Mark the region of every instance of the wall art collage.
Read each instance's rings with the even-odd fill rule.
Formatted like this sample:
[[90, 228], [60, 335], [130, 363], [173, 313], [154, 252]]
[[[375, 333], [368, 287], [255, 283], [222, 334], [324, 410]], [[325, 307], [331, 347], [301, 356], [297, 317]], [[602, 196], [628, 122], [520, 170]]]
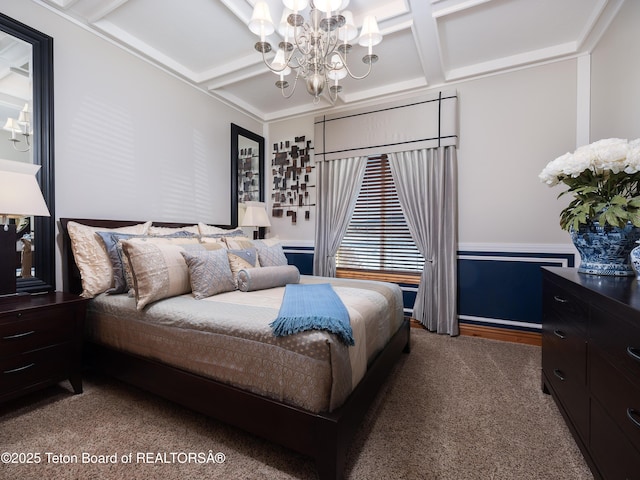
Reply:
[[315, 205], [315, 165], [313, 165], [311, 152], [313, 149], [311, 140], [306, 140], [305, 135], [290, 140], [273, 143], [272, 174], [273, 181], [272, 188], [272, 218], [290, 217], [293, 225], [297, 223], [299, 214], [308, 222], [311, 217], [311, 210]]

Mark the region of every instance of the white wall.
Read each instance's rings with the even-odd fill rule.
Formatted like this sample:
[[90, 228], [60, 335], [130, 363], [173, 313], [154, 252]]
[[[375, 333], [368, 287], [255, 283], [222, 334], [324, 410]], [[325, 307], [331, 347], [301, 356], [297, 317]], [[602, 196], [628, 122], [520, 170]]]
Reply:
[[640, 1], [626, 1], [609, 28], [592, 53], [591, 98], [591, 141], [612, 137], [634, 139], [640, 137], [640, 30], [638, 26], [640, 19]]
[[[22, 0], [2, 0], [2, 12], [54, 38], [55, 164], [56, 219], [63, 217], [105, 218], [222, 223], [230, 222], [230, 126], [232, 122], [258, 133], [263, 132], [263, 125], [132, 54], [92, 34], [34, 2]], [[57, 262], [59, 272], [61, 263], [58, 257]]]

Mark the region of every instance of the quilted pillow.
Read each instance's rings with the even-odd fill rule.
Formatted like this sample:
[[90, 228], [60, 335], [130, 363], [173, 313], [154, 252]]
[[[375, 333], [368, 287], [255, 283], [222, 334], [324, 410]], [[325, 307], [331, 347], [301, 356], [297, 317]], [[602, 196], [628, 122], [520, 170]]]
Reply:
[[[131, 267], [135, 288], [136, 308], [140, 310], [150, 303], [165, 298], [188, 293], [191, 289], [188, 268], [182, 255], [183, 251], [202, 251], [206, 248], [196, 239], [172, 239], [177, 241], [172, 242], [161, 237], [149, 237], [122, 241], [123, 250]], [[186, 243], [178, 243], [181, 240]], [[195, 243], [189, 241], [194, 240]]]
[[113, 286], [113, 273], [110, 260], [104, 244], [96, 233], [98, 231], [108, 231], [135, 234], [146, 234], [151, 222], [131, 226], [112, 229], [106, 229], [102, 227], [93, 227], [70, 221], [67, 225], [72, 251], [81, 276], [83, 290], [81, 296], [91, 298], [105, 291]]
[[256, 248], [249, 248], [251, 249], [231, 250], [227, 250], [228, 259], [235, 283], [237, 286], [237, 276], [239, 271], [243, 269], [248, 269], [260, 267]]
[[243, 269], [238, 272], [237, 278], [238, 290], [246, 292], [284, 286], [288, 284], [299, 283], [300, 275], [298, 268], [292, 265], [286, 265], [284, 266], [271, 266], [249, 269]]
[[219, 250], [198, 252], [189, 252], [185, 251], [181, 252], [188, 266], [191, 288], [196, 299], [201, 299], [221, 293], [235, 290], [236, 286], [229, 262], [226, 250], [220, 249]]
[[281, 245], [267, 246], [262, 245], [258, 244], [257, 248], [260, 265], [263, 267], [272, 266], [284, 266], [288, 265], [288, 261], [286, 255], [285, 255]]

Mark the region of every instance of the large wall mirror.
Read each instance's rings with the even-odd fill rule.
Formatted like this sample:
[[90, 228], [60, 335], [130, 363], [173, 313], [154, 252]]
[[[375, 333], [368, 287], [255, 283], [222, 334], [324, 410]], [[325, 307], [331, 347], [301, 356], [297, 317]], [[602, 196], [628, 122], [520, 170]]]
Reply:
[[0, 13], [0, 127], [7, 125], [7, 118], [18, 119], [22, 110], [30, 111], [31, 127], [28, 146], [25, 138], [18, 142], [9, 141], [15, 132], [3, 130], [0, 136], [0, 158], [34, 163], [42, 166], [37, 177], [51, 217], [33, 217], [20, 222], [18, 228], [29, 234], [32, 240], [32, 269], [27, 275], [17, 269], [17, 291], [36, 292], [55, 289], [55, 243], [53, 109], [53, 38]]
[[264, 187], [264, 138], [261, 136], [232, 123], [231, 128], [231, 225], [235, 227], [242, 224], [243, 214], [245, 210], [244, 206], [247, 201], [259, 201], [264, 202], [265, 198]]

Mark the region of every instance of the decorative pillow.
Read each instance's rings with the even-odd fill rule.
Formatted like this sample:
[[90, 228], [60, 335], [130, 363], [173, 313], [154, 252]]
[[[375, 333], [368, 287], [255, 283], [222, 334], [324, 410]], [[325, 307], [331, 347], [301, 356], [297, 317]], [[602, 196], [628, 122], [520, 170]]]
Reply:
[[223, 238], [227, 246], [231, 250], [241, 250], [255, 248], [256, 246], [252, 240], [245, 236], [224, 236]]
[[[102, 239], [111, 262], [113, 273], [113, 287], [104, 292], [108, 294], [115, 294], [126, 293], [134, 286], [132, 282], [132, 277], [127, 275], [126, 266], [127, 262], [123, 261], [123, 254], [121, 241], [133, 238], [159, 238], [159, 240], [149, 240], [153, 242], [166, 243], [177, 243], [181, 244], [188, 243], [197, 243], [197, 235], [186, 231], [177, 231], [158, 237], [151, 237], [148, 235], [141, 235], [125, 234], [108, 231], [106, 232], [96, 232]], [[190, 239], [186, 242], [182, 241], [186, 238]]]
[[127, 285], [125, 270], [123, 259], [122, 247], [119, 241], [129, 239], [136, 236], [132, 234], [115, 233], [109, 231], [105, 232], [96, 232], [97, 235], [101, 237], [105, 246], [112, 267], [113, 277], [113, 286], [105, 291], [106, 294], [118, 294], [128, 292], [132, 285]]
[[200, 242], [204, 244], [208, 244], [217, 245], [219, 249], [220, 248], [227, 249], [227, 247], [226, 243], [222, 237], [217, 237], [201, 236], [200, 238]]
[[260, 265], [263, 267], [278, 266], [283, 266], [288, 265], [288, 261], [286, 256], [284, 253], [281, 245], [265, 246], [258, 244], [257, 248]]
[[149, 227], [148, 234], [155, 236], [162, 236], [171, 235], [182, 232], [186, 232], [191, 234], [198, 235], [200, 234], [199, 229], [197, 224], [191, 226], [177, 227], [161, 227], [152, 225]]
[[196, 299], [201, 299], [221, 293], [235, 290], [236, 286], [229, 262], [226, 250], [218, 249], [218, 250], [198, 252], [181, 252], [188, 266], [191, 288]]
[[244, 235], [242, 228], [238, 227], [234, 229], [226, 229], [210, 225], [205, 224], [200, 222], [198, 223], [198, 227], [200, 235], [232, 235], [237, 234]]
[[238, 272], [237, 279], [238, 289], [245, 292], [285, 286], [287, 284], [299, 283], [300, 275], [298, 268], [292, 265], [287, 265], [283, 266], [271, 266], [249, 269], [242, 269]]
[[103, 242], [95, 232], [100, 231], [109, 231], [136, 234], [145, 234], [152, 222], [112, 229], [107, 229], [100, 227], [93, 227], [70, 221], [66, 226], [70, 237], [73, 255], [81, 275], [83, 291], [81, 297], [92, 298], [96, 295], [103, 292], [112, 287], [113, 275], [110, 259]]
[[235, 283], [237, 286], [237, 274], [242, 269], [248, 269], [260, 267], [260, 265], [257, 254], [257, 250], [254, 248], [249, 249], [235, 250], [227, 250], [228, 259]]
[[[139, 311], [150, 303], [162, 299], [190, 292], [189, 272], [185, 261], [181, 253], [185, 251], [202, 251], [205, 247], [195, 239], [195, 243], [159, 242], [163, 237], [147, 237], [122, 241], [123, 250], [130, 264], [135, 287], [136, 306]], [[179, 239], [186, 242], [191, 239]]]

